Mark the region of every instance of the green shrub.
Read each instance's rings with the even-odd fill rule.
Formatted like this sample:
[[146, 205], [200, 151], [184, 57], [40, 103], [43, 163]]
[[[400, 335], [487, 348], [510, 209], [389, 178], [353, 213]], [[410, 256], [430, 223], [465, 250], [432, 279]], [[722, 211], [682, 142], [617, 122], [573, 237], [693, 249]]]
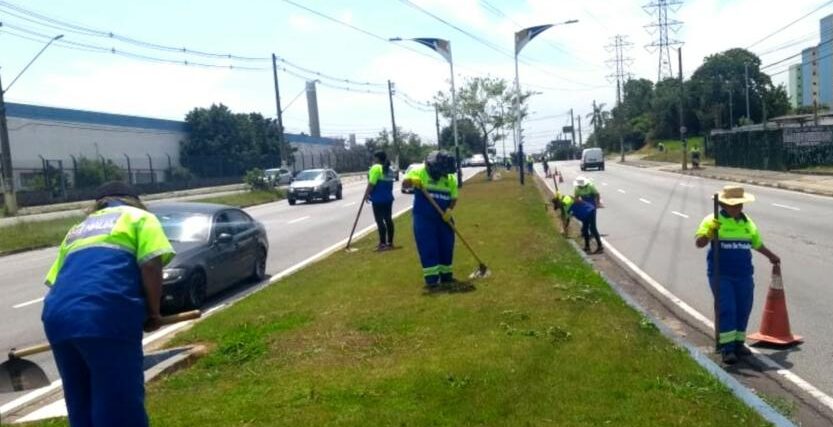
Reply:
[[263, 170], [258, 168], [254, 168], [247, 171], [247, 172], [244, 178], [244, 183], [248, 185], [251, 190], [271, 190], [272, 188], [270, 181], [267, 178]]

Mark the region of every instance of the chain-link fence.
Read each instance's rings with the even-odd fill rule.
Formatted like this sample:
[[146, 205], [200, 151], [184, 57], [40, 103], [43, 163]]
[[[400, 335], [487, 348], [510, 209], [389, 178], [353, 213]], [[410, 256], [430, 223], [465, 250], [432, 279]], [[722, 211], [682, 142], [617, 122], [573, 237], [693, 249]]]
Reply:
[[790, 128], [741, 130], [729, 131], [713, 131], [708, 141], [707, 149], [715, 158], [716, 165], [754, 169], [777, 170], [793, 170], [826, 165], [833, 165], [833, 126], [810, 126]]
[[[188, 158], [188, 167], [182, 167], [171, 156], [159, 157], [154, 156], [110, 158], [99, 156], [95, 158], [71, 156], [67, 159], [51, 159], [42, 156], [38, 159], [15, 159], [13, 173], [19, 206], [32, 206], [92, 199], [96, 188], [102, 183], [115, 180], [127, 182], [137, 187], [142, 194], [147, 194], [241, 183], [246, 172], [253, 168], [265, 169], [277, 166], [277, 161], [265, 158], [259, 161], [240, 164], [219, 156], [202, 156]], [[331, 168], [340, 173], [366, 171], [372, 161], [370, 155], [362, 149], [350, 152], [294, 153], [287, 162], [294, 172], [312, 168]]]

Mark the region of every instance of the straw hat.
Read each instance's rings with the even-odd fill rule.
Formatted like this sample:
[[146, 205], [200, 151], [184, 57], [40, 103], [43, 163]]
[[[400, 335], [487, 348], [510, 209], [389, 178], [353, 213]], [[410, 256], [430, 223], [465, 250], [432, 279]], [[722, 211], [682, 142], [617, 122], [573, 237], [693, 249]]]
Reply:
[[573, 185], [575, 187], [582, 187], [590, 183], [590, 180], [583, 176], [579, 176], [574, 180]]
[[718, 197], [719, 202], [728, 205], [732, 206], [751, 202], [755, 201], [755, 197], [751, 194], [745, 192], [743, 187], [734, 185], [726, 185], [719, 194]]

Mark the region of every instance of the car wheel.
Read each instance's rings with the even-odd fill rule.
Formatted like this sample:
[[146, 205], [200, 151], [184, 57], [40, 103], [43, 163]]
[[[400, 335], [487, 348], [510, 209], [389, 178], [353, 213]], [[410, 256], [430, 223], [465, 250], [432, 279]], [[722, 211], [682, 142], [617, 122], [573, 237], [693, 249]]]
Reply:
[[258, 282], [262, 281], [266, 276], [266, 269], [267, 255], [266, 251], [263, 247], [259, 247], [257, 250], [252, 271], [250, 278], [252, 280]]
[[600, 168], [601, 171], [604, 171], [605, 170], [605, 166], [603, 164]]
[[296, 200], [291, 198], [289, 199], [288, 200], [289, 205], [295, 206], [294, 205], [296, 204]]
[[342, 188], [340, 185], [336, 193], [336, 198], [337, 200], [341, 200], [343, 199], [343, 195]]
[[323, 193], [322, 198], [322, 200], [326, 202], [329, 202], [330, 198], [330, 190], [328, 189]]
[[192, 274], [184, 299], [184, 305], [186, 309], [199, 309], [203, 304], [205, 300], [207, 291], [205, 274], [201, 270], [197, 270]]

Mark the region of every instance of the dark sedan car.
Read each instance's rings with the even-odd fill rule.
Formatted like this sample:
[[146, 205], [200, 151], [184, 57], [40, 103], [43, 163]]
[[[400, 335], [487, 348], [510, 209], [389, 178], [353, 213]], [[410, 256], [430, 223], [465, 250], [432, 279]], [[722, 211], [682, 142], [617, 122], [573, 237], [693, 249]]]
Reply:
[[242, 210], [222, 205], [197, 203], [175, 202], [153, 205], [149, 208], [159, 219], [167, 236], [177, 252], [175, 257], [165, 268], [163, 274], [163, 306], [167, 309], [199, 309], [207, 297], [217, 293], [245, 279], [258, 280], [265, 278], [266, 261], [268, 252], [268, 241], [264, 227]]

